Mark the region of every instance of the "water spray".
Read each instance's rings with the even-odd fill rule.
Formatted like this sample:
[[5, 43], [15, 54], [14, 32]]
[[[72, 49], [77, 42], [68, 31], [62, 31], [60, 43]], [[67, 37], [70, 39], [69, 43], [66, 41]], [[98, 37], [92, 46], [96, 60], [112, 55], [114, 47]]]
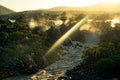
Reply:
[[49, 54], [51, 53], [61, 44], [73, 33], [78, 29], [79, 29], [79, 27], [83, 25], [87, 20], [89, 16], [86, 16], [81, 20], [68, 31], [60, 38], [54, 43], [50, 49], [46, 52], [45, 57]]

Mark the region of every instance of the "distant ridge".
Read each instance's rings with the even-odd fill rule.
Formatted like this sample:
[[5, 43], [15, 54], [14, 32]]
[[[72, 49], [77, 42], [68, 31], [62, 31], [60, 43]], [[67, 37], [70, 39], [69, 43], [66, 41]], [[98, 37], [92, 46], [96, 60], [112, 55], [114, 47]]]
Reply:
[[47, 9], [47, 10], [54, 11], [67, 11], [76, 10], [80, 10], [80, 8], [78, 7], [73, 7], [61, 6], [57, 6], [59, 7], [55, 7]]
[[92, 11], [90, 12], [94, 11], [98, 11], [109, 12], [120, 12], [120, 3], [116, 3], [109, 2], [105, 3], [99, 3], [85, 7], [72, 7], [60, 6], [48, 9], [46, 10], [55, 11]]
[[0, 15], [4, 15], [12, 13], [16, 12], [12, 10], [5, 7], [1, 5], [0, 6]]
[[[99, 14], [97, 13], [101, 14], [105, 12], [106, 13], [120, 13], [120, 3], [114, 3], [108, 2], [110, 3], [99, 3], [92, 5], [84, 7], [74, 7], [60, 6], [47, 9], [32, 10], [25, 11], [19, 12], [14, 12], [14, 11], [2, 6], [0, 6], [0, 15], [4, 16], [4, 14], [6, 17], [12, 17], [16, 18], [22, 16], [29, 16], [33, 15], [34, 16], [43, 12], [54, 11], [60, 11], [61, 12], [66, 11], [70, 11], [74, 13], [78, 13], [79, 11], [79, 13], [94, 14]], [[9, 14], [11, 15], [5, 15], [5, 14]], [[14, 13], [12, 14], [9, 13]]]

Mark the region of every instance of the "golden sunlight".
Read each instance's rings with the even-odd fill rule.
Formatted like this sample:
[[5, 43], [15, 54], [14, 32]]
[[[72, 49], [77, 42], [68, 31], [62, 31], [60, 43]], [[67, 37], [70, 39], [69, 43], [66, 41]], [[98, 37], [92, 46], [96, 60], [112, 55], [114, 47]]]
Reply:
[[[5, 6], [10, 8], [11, 9], [15, 10], [16, 11], [23, 11], [28, 10], [43, 9], [44, 8], [45, 9], [54, 7], [58, 6], [62, 6], [77, 7], [83, 7], [92, 5], [97, 3], [106, 2], [120, 2], [120, 0], [16, 0], [12, 1], [15, 3], [13, 3], [9, 0], [4, 0], [0, 2], [2, 4], [0, 5], [5, 5]], [[32, 7], [31, 5], [32, 3]]]
[[84, 24], [84, 25], [80, 27], [80, 31], [85, 30], [90, 32], [95, 33], [99, 31], [100, 33], [100, 30], [96, 27], [88, 23], [89, 24]]
[[105, 2], [116, 2], [114, 3], [120, 2], [120, 0], [105, 0]]
[[80, 21], [67, 32], [59, 39], [57, 40], [47, 52], [45, 55], [45, 56], [51, 53], [52, 52], [61, 44], [68, 38], [70, 38], [68, 37], [72, 34], [81, 26], [86, 22], [89, 16], [87, 16]]
[[31, 28], [35, 28], [33, 27], [37, 26], [37, 22], [33, 19], [31, 19], [29, 23], [29, 27]]

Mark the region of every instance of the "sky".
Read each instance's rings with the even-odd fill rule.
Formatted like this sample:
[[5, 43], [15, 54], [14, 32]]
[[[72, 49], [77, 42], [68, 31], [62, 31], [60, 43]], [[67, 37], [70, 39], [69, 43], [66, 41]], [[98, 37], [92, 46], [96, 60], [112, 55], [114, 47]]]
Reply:
[[116, 2], [120, 0], [0, 0], [0, 5], [2, 5], [15, 11], [20, 12], [18, 11], [32, 10], [43, 9], [50, 8], [58, 6], [62, 6], [77, 7], [82, 7], [87, 6], [98, 3], [103, 2], [107, 2], [111, 1], [112, 2]]

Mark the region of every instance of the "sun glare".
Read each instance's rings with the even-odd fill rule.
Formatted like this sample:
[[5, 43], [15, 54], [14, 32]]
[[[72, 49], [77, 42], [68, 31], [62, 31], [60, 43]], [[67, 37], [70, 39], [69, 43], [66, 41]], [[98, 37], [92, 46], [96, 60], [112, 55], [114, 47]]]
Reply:
[[120, 2], [120, 0], [105, 0], [105, 2], [116, 2], [114, 3]]
[[94, 26], [90, 24], [84, 24], [84, 25], [80, 27], [80, 31], [85, 30], [89, 31], [90, 32], [95, 33], [101, 30], [99, 30], [99, 29]]
[[29, 27], [31, 28], [35, 28], [33, 27], [37, 26], [37, 24], [34, 19], [31, 19], [29, 23]]
[[85, 17], [74, 26], [67, 32], [59, 39], [57, 40], [47, 52], [45, 56], [51, 53], [52, 52], [61, 44], [68, 38], [69, 38], [69, 36], [73, 33], [78, 29], [79, 29], [79, 27], [83, 25], [87, 20], [89, 16], [87, 16]]

